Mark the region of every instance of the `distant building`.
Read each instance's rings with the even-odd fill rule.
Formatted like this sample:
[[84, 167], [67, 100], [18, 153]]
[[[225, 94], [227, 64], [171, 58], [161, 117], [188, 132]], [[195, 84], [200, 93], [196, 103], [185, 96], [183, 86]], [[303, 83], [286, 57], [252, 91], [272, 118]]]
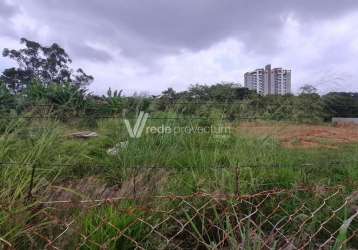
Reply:
[[251, 72], [247, 72], [244, 76], [245, 87], [249, 88], [250, 90], [254, 90], [258, 93], [264, 95], [283, 95], [291, 93], [291, 70], [285, 70], [281, 68], [277, 68], [271, 69], [271, 65], [266, 65], [264, 69], [257, 69]]
[[251, 90], [255, 90], [257, 93], [264, 94], [265, 88], [264, 89], [265, 75], [265, 70], [263, 69], [256, 69], [255, 71], [249, 72], [245, 74], [245, 87], [249, 88]]

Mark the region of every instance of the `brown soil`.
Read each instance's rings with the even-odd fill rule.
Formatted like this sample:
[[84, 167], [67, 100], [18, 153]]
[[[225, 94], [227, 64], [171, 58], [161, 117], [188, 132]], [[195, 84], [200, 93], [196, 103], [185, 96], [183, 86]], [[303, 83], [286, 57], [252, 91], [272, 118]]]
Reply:
[[94, 176], [64, 182], [50, 186], [45, 195], [42, 197], [44, 201], [55, 204], [73, 204], [76, 206], [80, 205], [81, 201], [90, 201], [109, 200], [127, 197], [138, 197], [143, 198], [151, 196], [161, 190], [167, 181], [169, 176], [169, 172], [163, 169], [153, 172], [150, 168], [146, 170], [144, 169], [134, 177], [130, 177], [125, 181], [120, 184], [109, 186], [106, 181], [98, 177]]
[[336, 148], [340, 145], [358, 143], [358, 126], [337, 126], [337, 127], [326, 125], [302, 125], [275, 123], [244, 123], [239, 126], [238, 130], [239, 134], [250, 135], [257, 137], [271, 136], [278, 139], [284, 147], [291, 148], [315, 148], [319, 147], [328, 148]]

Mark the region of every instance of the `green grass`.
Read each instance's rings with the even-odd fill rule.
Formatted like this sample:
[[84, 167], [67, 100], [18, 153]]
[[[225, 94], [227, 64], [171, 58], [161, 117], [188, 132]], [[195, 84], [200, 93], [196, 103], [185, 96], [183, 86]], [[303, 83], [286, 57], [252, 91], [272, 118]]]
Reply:
[[[103, 245], [108, 249], [131, 249], [135, 247], [135, 241], [140, 241], [142, 236], [149, 233], [149, 227], [136, 219], [144, 213], [136, 212], [132, 215], [122, 212], [129, 208], [134, 204], [121, 204], [120, 208], [111, 206], [95, 209], [87, 214], [82, 219], [82, 226], [81, 230], [84, 235], [89, 235], [90, 241], [84, 243], [81, 249], [98, 249], [97, 244]], [[103, 224], [103, 218], [108, 221], [110, 221], [110, 224]], [[119, 237], [122, 235], [126, 235], [129, 238]], [[96, 244], [91, 244], [91, 241], [98, 243]]]
[[[27, 245], [18, 242], [32, 242], [31, 233], [26, 229], [30, 221], [37, 221], [34, 227], [40, 230], [47, 222], [38, 220], [39, 216], [37, 198], [46, 193], [50, 184], [59, 185], [65, 181], [81, 179], [86, 176], [99, 176], [111, 184], [122, 183], [130, 178], [132, 170], [153, 167], [153, 172], [157, 168], [166, 169], [170, 174], [170, 179], [161, 190], [161, 195], [167, 194], [186, 195], [194, 192], [233, 193], [239, 190], [242, 195], [278, 188], [292, 188], [303, 185], [330, 186], [342, 185], [347, 194], [358, 188], [358, 145], [347, 145], [334, 149], [323, 148], [311, 149], [289, 149], [281, 147], [279, 142], [270, 137], [262, 138], [254, 138], [234, 133], [230, 134], [228, 138], [216, 138], [209, 134], [174, 134], [162, 135], [145, 134], [139, 139], [130, 139], [122, 121], [110, 119], [98, 121], [96, 129], [100, 137], [89, 140], [70, 139], [67, 135], [77, 128], [56, 122], [43, 120], [36, 121], [12, 120], [0, 136], [0, 162], [9, 164], [0, 164], [0, 242], [17, 242], [19, 248], [25, 249]], [[118, 209], [108, 207], [84, 213], [80, 230], [86, 235], [99, 225], [98, 216], [106, 217], [117, 228], [123, 228], [141, 214], [131, 216], [120, 214]], [[101, 228], [92, 235], [94, 241], [105, 244], [108, 239], [115, 237], [116, 231], [113, 227], [107, 226]], [[212, 122], [203, 120], [165, 120], [164, 124], [168, 126], [185, 126], [212, 125]], [[129, 240], [112, 241], [108, 246], [111, 249], [130, 249], [134, 246]], [[127, 233], [138, 240], [149, 229], [139, 223]], [[128, 147], [119, 150], [117, 155], [107, 155], [107, 150], [122, 141], [128, 140]], [[200, 232], [197, 227], [203, 226], [201, 220], [191, 222], [193, 235]], [[259, 242], [246, 242], [248, 249], [258, 249], [262, 247]], [[250, 229], [243, 227], [240, 232], [242, 238], [249, 238]], [[160, 126], [164, 122], [160, 120], [149, 120], [147, 126]], [[348, 232], [342, 229], [337, 241], [342, 242]], [[221, 217], [216, 217], [220, 211], [213, 209], [210, 214], [218, 222]], [[29, 200], [29, 188], [33, 180], [32, 194], [36, 197]], [[228, 230], [231, 225], [226, 218], [221, 222]], [[82, 249], [96, 249], [95, 245], [85, 244]], [[239, 186], [237, 182], [236, 169], [240, 169]], [[294, 211], [296, 204], [291, 204], [287, 211]], [[35, 167], [34, 180], [30, 175]], [[307, 203], [313, 201], [311, 197], [307, 197]], [[230, 242], [235, 242], [235, 237], [231, 236]], [[173, 202], [164, 206], [175, 206]], [[234, 127], [238, 124], [226, 124]]]

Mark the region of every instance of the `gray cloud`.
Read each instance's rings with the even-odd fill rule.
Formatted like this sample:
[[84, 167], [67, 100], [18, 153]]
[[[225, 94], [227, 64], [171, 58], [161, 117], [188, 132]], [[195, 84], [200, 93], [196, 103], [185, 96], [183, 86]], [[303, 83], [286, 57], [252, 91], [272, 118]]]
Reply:
[[140, 56], [144, 54], [176, 53], [179, 49], [201, 50], [226, 37], [236, 37], [251, 45], [253, 50], [263, 51], [269, 47], [274, 47], [278, 36], [276, 32], [282, 25], [282, 16], [293, 13], [301, 20], [306, 21], [329, 18], [343, 14], [358, 6], [358, 1], [354, 0], [290, 0], [263, 1], [241, 0], [224, 0], [220, 1], [214, 0], [179, 0], [175, 1], [159, 0], [133, 0], [129, 1], [125, 0], [106, 1], [100, 0], [63, 0], [59, 1], [53, 0], [21, 0], [22, 5], [37, 17], [55, 28], [59, 27], [64, 32], [72, 33], [75, 39], [94, 39], [120, 47], [125, 55], [132, 56]]
[[113, 59], [112, 55], [108, 52], [104, 50], [95, 48], [90, 46], [86, 44], [79, 44], [75, 43], [69, 46], [69, 49], [70, 47], [69, 53], [74, 56], [88, 59], [101, 62], [108, 62], [112, 60]]
[[18, 10], [15, 6], [9, 4], [4, 0], [1, 1], [3, 2], [0, 2], [0, 18], [4, 18], [2, 19], [8, 18], [12, 16], [19, 11]]
[[[305, 48], [305, 53], [311, 53], [316, 45], [306, 44], [317, 42], [317, 40], [304, 39], [302, 45], [289, 41], [287, 47], [282, 41], [287, 37], [282, 33], [290, 16], [301, 25], [298, 32], [302, 38], [320, 35], [320, 30], [311, 31], [311, 27], [319, 25], [323, 22], [342, 18], [358, 11], [358, 0], [277, 0], [273, 1], [245, 0], [129, 0], [13, 0], [14, 6], [0, 0], [0, 15], [7, 20], [17, 14], [23, 18], [17, 30], [7, 29], [7, 35], [22, 36], [45, 43], [57, 42], [66, 48], [75, 59], [88, 62], [88, 67], [106, 73], [103, 81], [112, 80], [106, 75], [123, 74], [122, 82], [150, 81], [153, 77], [153, 83], [159, 81], [163, 82], [181, 78], [177, 76], [166, 79], [173, 74], [182, 74], [188, 71], [192, 74], [185, 77], [186, 81], [194, 80], [209, 73], [203, 69], [198, 75], [189, 68], [191, 61], [200, 62], [195, 56], [212, 60], [212, 64], [207, 65], [213, 71], [210, 75], [224, 76], [229, 74], [228, 81], [234, 77], [241, 81], [241, 69], [262, 66], [257, 64], [270, 61], [285, 62], [288, 67], [297, 65], [300, 70], [313, 67], [321, 67], [316, 71], [325, 71], [324, 66], [318, 64], [334, 65], [351, 59], [348, 49], [345, 53], [344, 42], [351, 40], [350, 35], [326, 45], [319, 55], [306, 62], [297, 50]], [[242, 48], [235, 47], [235, 52], [229, 51], [232, 47], [221, 48], [225, 41], [232, 39], [238, 42]], [[221, 57], [230, 57], [232, 53], [238, 53], [228, 60], [223, 59], [215, 60], [215, 53], [219, 53]], [[217, 61], [236, 62], [231, 65], [224, 66]], [[164, 58], [175, 56], [176, 65]], [[166, 62], [170, 63], [170, 69], [157, 61]], [[5, 30], [0, 30], [0, 38], [5, 35]], [[319, 44], [329, 42], [325, 40], [318, 40]], [[32, 28], [28, 28], [24, 23], [30, 23]], [[241, 57], [241, 61], [236, 61], [235, 56]], [[113, 64], [109, 73], [108, 64]], [[291, 57], [297, 58], [295, 63]], [[237, 71], [232, 71], [236, 68], [241, 68]], [[141, 80], [138, 75], [144, 76]]]
[[16, 33], [13, 28], [10, 22], [10, 18], [19, 13], [19, 9], [16, 6], [8, 4], [5, 0], [1, 0], [3, 1], [0, 1], [0, 25], [1, 29], [0, 32], [0, 36], [13, 37], [17, 36], [16, 35]]

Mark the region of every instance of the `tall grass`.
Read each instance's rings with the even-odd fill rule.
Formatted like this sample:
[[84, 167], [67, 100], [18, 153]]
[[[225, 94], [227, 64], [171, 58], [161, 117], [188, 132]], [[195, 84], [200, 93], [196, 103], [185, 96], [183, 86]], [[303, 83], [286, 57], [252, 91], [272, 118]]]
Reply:
[[[12, 120], [0, 136], [0, 212], [0, 242], [6, 245], [18, 242], [18, 248], [27, 249], [27, 242], [35, 241], [28, 229], [29, 224], [39, 230], [47, 226], [46, 221], [38, 221], [40, 211], [37, 201], [47, 197], [50, 185], [61, 185], [70, 179], [78, 180], [86, 176], [99, 176], [114, 184], [119, 184], [131, 178], [134, 169], [148, 168], [159, 169], [172, 173], [161, 189], [161, 194], [174, 194], [181, 195], [196, 192], [231, 193], [238, 192], [244, 194], [277, 188], [289, 188], [301, 185], [343, 185], [348, 193], [358, 187], [358, 171], [356, 167], [358, 162], [358, 145], [343, 146], [338, 149], [315, 149], [309, 150], [285, 149], [274, 138], [252, 138], [232, 131], [227, 137], [216, 137], [209, 133], [149, 134], [144, 132], [141, 138], [129, 138], [122, 120], [108, 119], [98, 121], [96, 129], [100, 137], [89, 140], [78, 140], [68, 136], [76, 127], [49, 120], [30, 121], [26, 120]], [[82, 231], [88, 232], [98, 225], [98, 213], [102, 213], [119, 228], [131, 223], [133, 218], [119, 215], [118, 211], [108, 208], [84, 215]], [[205, 126], [218, 125], [219, 120], [188, 120], [172, 117], [177, 119], [149, 120], [146, 126]], [[102, 228], [93, 235], [98, 242], [104, 241], [115, 232], [109, 228]], [[229, 218], [221, 217], [214, 208], [210, 216], [230, 231]], [[243, 240], [247, 249], [259, 249], [263, 246], [257, 241]], [[109, 155], [106, 151], [121, 142], [127, 142], [126, 147], [119, 147], [116, 155]], [[241, 239], [248, 239], [252, 233], [249, 228], [240, 228]], [[194, 220], [191, 225], [193, 234], [198, 234], [198, 227], [203, 227], [202, 222]], [[139, 225], [130, 234], [134, 237], [140, 237], [145, 230]], [[112, 248], [120, 246], [124, 249], [132, 248], [131, 242], [124, 241], [116, 243]], [[230, 240], [234, 246], [237, 240], [232, 234]], [[340, 238], [345, 238], [345, 231], [341, 230]], [[293, 210], [296, 204], [292, 204], [287, 210]], [[224, 124], [235, 128], [238, 124]], [[306, 200], [313, 203], [312, 196]]]

